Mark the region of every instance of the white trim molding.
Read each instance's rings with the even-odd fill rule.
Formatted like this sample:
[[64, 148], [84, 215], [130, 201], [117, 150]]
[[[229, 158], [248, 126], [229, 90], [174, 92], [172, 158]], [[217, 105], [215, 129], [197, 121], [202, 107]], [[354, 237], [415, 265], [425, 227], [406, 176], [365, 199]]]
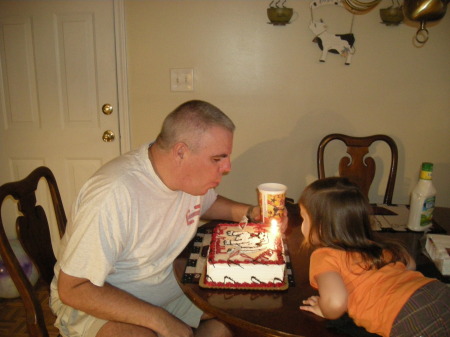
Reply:
[[124, 6], [124, 0], [113, 0], [114, 8], [115, 45], [116, 51], [117, 86], [119, 117], [120, 139], [120, 150], [121, 154], [128, 152], [131, 148], [130, 120], [129, 111], [128, 81], [127, 64], [126, 35], [125, 13]]

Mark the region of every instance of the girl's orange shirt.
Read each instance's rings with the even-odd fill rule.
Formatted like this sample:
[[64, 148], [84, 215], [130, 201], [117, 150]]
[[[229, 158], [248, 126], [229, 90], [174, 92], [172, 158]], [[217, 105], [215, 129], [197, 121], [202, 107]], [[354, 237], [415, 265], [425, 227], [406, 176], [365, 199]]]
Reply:
[[325, 272], [333, 271], [339, 273], [343, 279], [348, 293], [348, 313], [357, 325], [364, 327], [367, 331], [389, 337], [394, 320], [407, 301], [416, 290], [435, 279], [427, 278], [418, 272], [408, 270], [403, 263], [392, 263], [377, 270], [366, 270], [358, 263], [361, 261], [359, 253], [351, 253], [341, 250], [329, 248], [319, 248], [312, 253], [309, 274], [312, 287], [318, 288], [315, 277]]

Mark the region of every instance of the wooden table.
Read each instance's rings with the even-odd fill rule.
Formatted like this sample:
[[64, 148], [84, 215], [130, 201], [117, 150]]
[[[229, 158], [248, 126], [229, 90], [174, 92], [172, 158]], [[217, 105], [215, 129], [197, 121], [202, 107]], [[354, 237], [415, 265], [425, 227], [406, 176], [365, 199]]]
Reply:
[[[329, 328], [330, 323], [334, 323], [307, 312], [300, 311], [298, 308], [302, 301], [317, 292], [310, 286], [308, 277], [310, 252], [306, 249], [301, 247], [303, 237], [298, 219], [293, 221], [290, 210], [290, 224], [285, 236], [290, 256], [295, 283], [285, 291], [246, 291], [205, 289], [194, 283], [183, 283], [182, 280], [189, 254], [188, 246], [174, 262], [174, 272], [181, 287], [187, 296], [200, 308], [204, 311], [212, 314], [235, 328], [239, 326], [239, 336], [297, 336], [343, 337], [348, 335], [338, 333], [334, 330]], [[431, 277], [441, 276], [433, 263], [420, 253], [421, 249], [419, 240], [424, 234], [409, 232], [403, 233], [380, 233], [380, 235], [396, 238], [406, 243], [409, 251], [416, 258], [419, 270]], [[450, 208], [436, 208], [435, 220], [450, 233]], [[219, 221], [212, 221], [204, 226], [214, 226]]]

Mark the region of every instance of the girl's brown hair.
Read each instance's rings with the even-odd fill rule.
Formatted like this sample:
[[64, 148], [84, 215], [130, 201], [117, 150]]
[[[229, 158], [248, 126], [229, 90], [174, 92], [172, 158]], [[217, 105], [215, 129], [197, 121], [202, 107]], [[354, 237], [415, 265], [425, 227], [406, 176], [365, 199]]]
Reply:
[[[371, 208], [367, 198], [363, 195], [358, 187], [346, 178], [340, 177], [332, 177], [315, 181], [306, 188], [300, 197], [299, 204], [303, 206], [310, 218], [310, 228], [308, 242], [314, 247], [328, 247], [353, 252], [360, 253], [362, 258], [362, 265], [367, 269], [380, 268], [389, 263], [400, 261], [406, 265], [408, 261], [408, 254], [404, 247], [395, 242], [375, 240], [371, 227], [370, 220]], [[391, 253], [386, 255], [384, 251]]]

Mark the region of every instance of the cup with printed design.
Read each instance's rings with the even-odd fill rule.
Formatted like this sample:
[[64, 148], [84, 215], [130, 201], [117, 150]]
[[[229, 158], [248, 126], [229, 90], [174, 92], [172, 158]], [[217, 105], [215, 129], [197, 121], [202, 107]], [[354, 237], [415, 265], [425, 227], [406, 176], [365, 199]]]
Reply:
[[287, 188], [285, 185], [277, 183], [265, 183], [258, 186], [258, 196], [259, 204], [261, 211], [261, 218], [262, 222], [266, 223], [270, 223], [272, 219], [276, 219], [279, 223], [284, 214], [285, 206], [285, 197]]

